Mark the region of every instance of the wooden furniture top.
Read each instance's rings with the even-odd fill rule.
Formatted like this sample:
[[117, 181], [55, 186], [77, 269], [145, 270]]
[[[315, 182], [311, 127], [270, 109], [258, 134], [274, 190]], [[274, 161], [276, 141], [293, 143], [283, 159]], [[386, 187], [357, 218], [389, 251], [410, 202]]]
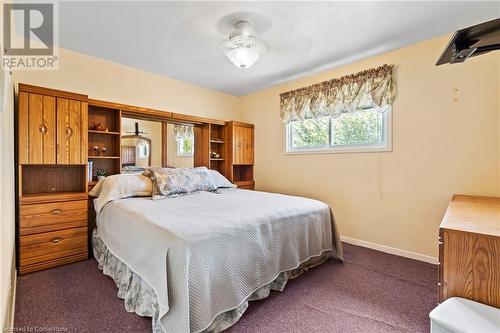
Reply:
[[107, 108], [121, 110], [124, 117], [130, 117], [148, 120], [154, 120], [184, 123], [194, 124], [211, 123], [209, 124], [225, 125], [226, 121], [201, 117], [176, 113], [160, 110], [141, 107], [124, 104], [93, 99], [88, 99], [89, 105], [97, 106]]
[[500, 198], [494, 197], [486, 197], [459, 195], [455, 195], [450, 203], [440, 226], [440, 228], [459, 231], [500, 237]]
[[20, 83], [19, 84], [19, 91], [37, 94], [44, 95], [59, 97], [82, 101], [87, 102], [89, 96], [82, 94], [76, 93], [58, 90], [49, 88], [41, 87]]
[[18, 199], [21, 205], [37, 203], [60, 202], [74, 200], [80, 200], [87, 199], [88, 195], [84, 192], [58, 192], [54, 193], [45, 193], [29, 194], [25, 194]]
[[254, 128], [254, 124], [247, 123], [238, 121], [231, 121], [231, 123], [233, 126], [246, 127], [250, 128]]
[[[138, 118], [144, 117], [146, 119], [154, 118], [159, 120], [182, 123], [195, 124], [208, 124], [225, 125], [227, 121], [208, 118], [188, 115], [161, 110], [135, 106], [124, 104], [88, 98], [88, 95], [58, 90], [21, 83], [18, 86], [20, 91], [52, 96], [60, 97], [87, 102], [90, 105], [107, 108], [121, 110], [124, 114], [124, 116], [132, 116]], [[241, 126], [250, 126], [250, 124], [241, 123]]]

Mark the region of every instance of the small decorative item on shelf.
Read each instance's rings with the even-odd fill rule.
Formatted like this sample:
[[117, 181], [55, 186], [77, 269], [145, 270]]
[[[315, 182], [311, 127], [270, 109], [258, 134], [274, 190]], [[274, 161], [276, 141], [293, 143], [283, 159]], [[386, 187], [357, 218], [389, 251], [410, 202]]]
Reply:
[[102, 122], [97, 122], [93, 124], [92, 129], [98, 131], [103, 131], [105, 130], [101, 123]]
[[108, 150], [104, 147], [103, 148], [102, 146], [101, 151], [104, 155], [107, 151]]
[[210, 158], [221, 158], [221, 154], [216, 152], [210, 152]]
[[98, 169], [96, 170], [96, 174], [98, 181], [99, 181], [105, 178], [106, 176], [106, 171], [103, 169]]
[[99, 150], [99, 146], [95, 145], [97, 146], [93, 146], [93, 149], [96, 153], [99, 152], [100, 148]]

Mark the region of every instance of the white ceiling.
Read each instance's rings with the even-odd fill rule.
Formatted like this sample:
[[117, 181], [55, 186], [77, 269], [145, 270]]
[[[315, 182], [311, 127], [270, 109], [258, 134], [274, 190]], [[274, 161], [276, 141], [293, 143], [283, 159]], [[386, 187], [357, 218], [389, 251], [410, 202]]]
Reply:
[[[169, 77], [185, 81], [239, 96], [290, 80], [302, 75], [323, 70], [394, 49], [492, 19], [500, 17], [500, 2], [296, 2], [124, 2], [120, 1], [104, 2], [72, 2], [60, 2], [59, 12], [60, 44], [65, 48]], [[270, 50], [250, 69], [239, 69], [233, 66], [219, 50], [219, 45], [232, 30], [230, 23], [242, 19], [247, 20], [255, 26], [256, 34], [268, 44]], [[436, 60], [440, 54], [441, 49], [436, 51]]]

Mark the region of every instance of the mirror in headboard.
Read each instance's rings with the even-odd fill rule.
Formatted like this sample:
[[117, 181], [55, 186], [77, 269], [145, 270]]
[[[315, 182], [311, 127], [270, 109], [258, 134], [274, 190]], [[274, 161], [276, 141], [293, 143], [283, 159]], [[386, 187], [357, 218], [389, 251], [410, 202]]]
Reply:
[[121, 156], [122, 170], [133, 169], [133, 167], [139, 167], [162, 166], [162, 161], [161, 157], [162, 151], [162, 123], [157, 121], [149, 121], [122, 117]]
[[167, 162], [168, 166], [179, 168], [180, 167], [194, 167], [194, 137], [193, 126], [188, 125], [174, 124], [168, 123], [166, 127], [167, 143]]
[[162, 166], [165, 167], [194, 167], [194, 143], [193, 126], [185, 124], [175, 124], [154, 120], [148, 120], [122, 117], [121, 156], [121, 161], [122, 173], [139, 171], [146, 167]]

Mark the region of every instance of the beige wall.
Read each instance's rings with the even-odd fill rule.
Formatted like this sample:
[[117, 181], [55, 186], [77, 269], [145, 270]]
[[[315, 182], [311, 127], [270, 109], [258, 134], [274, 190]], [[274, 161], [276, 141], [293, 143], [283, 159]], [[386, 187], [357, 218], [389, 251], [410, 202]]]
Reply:
[[239, 108], [240, 98], [177, 80], [154, 74], [104, 60], [63, 49], [60, 49], [59, 60], [59, 71], [19, 71], [14, 74], [15, 82], [25, 83], [86, 94], [91, 98], [151, 108], [173, 112], [212, 118], [226, 120], [236, 120], [240, 119]]
[[[255, 124], [255, 173], [257, 189], [305, 196], [320, 199], [333, 207], [341, 234], [348, 237], [433, 257], [437, 256], [437, 228], [453, 193], [485, 195], [500, 195], [499, 163], [500, 55], [495, 53], [472, 59], [463, 64], [435, 67], [434, 63], [449, 40], [447, 36], [421, 43], [265, 90], [242, 97], [242, 115], [245, 120]], [[284, 155], [283, 128], [279, 116], [279, 93], [296, 88], [385, 64], [396, 64], [396, 77], [399, 94], [393, 109], [393, 152], [340, 154]]]
[[168, 165], [179, 168], [182, 167], [194, 167], [194, 156], [177, 156], [177, 142], [175, 137], [174, 128], [174, 124], [168, 124], [167, 129], [167, 157]]
[[[140, 120], [128, 118], [122, 118], [122, 135], [132, 135], [134, 134], [129, 132], [135, 132], [135, 122], [138, 122], [140, 131], [147, 133], [148, 134], [140, 134], [143, 136], [151, 140], [151, 166], [162, 166], [162, 123], [157, 121], [150, 121]], [[136, 152], [136, 166], [148, 166], [148, 157], [141, 161], [138, 152]], [[134, 140], [130, 139], [122, 139], [122, 145], [135, 145]]]
[[13, 295], [16, 291], [12, 289], [12, 279], [15, 268], [14, 254], [15, 238], [15, 228], [14, 205], [15, 194], [14, 184], [14, 103], [13, 88], [9, 73], [0, 69], [0, 181], [0, 289], [0, 331], [4, 328], [8, 328], [11, 324], [10, 317]]

